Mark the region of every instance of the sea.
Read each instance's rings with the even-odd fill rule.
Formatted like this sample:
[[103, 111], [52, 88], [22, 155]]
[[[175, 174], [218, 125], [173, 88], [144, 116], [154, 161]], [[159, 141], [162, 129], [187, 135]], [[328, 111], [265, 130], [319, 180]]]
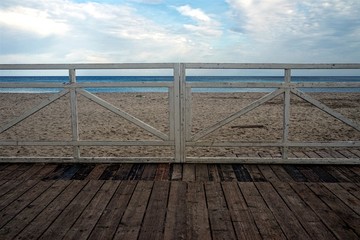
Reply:
[[[0, 93], [55, 93], [60, 91], [62, 89], [54, 88], [1, 88], [1, 83], [5, 82], [18, 83], [68, 83], [69, 81], [68, 76], [0, 76]], [[249, 82], [253, 83], [276, 82], [284, 82], [284, 76], [187, 76], [185, 81], [194, 82]], [[166, 82], [173, 81], [173, 76], [77, 76], [77, 82], [81, 83], [106, 82]], [[291, 82], [356, 82], [360, 83], [360, 76], [292, 76]], [[167, 92], [169, 88], [163, 87], [121, 87], [117, 88], [88, 88], [87, 90], [94, 93], [109, 92]], [[192, 92], [270, 92], [274, 90], [273, 88], [193, 88]], [[360, 92], [360, 88], [356, 88], [308, 88], [300, 89], [306, 92]]]

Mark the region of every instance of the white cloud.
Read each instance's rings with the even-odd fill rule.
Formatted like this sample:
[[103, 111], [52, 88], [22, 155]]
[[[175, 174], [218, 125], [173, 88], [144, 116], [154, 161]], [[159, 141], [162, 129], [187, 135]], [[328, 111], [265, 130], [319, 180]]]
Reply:
[[250, 0], [243, 1], [241, 0], [228, 0], [228, 2], [233, 11], [235, 18], [237, 19], [237, 23], [244, 33], [249, 33], [260, 40], [270, 40], [278, 37], [286, 32], [289, 33], [296, 31], [296, 23], [301, 22], [303, 17], [299, 13], [295, 11], [296, 7], [296, 1], [280, 0], [262, 0], [264, 1]]
[[207, 15], [200, 9], [196, 9], [192, 8], [188, 5], [183, 5], [185, 6], [181, 6], [177, 8], [176, 8], [182, 15], [190, 17], [195, 20], [197, 21], [210, 22], [211, 20], [211, 18]]
[[33, 33], [41, 37], [46, 37], [52, 35], [64, 35], [70, 30], [70, 26], [65, 22], [60, 19], [52, 19], [47, 12], [35, 9], [18, 6], [12, 8], [0, 10], [0, 25], [25, 31]]
[[159, 4], [163, 2], [165, 0], [130, 0], [130, 1], [139, 3], [148, 4]]
[[99, 1], [53, 0], [1, 0], [0, 5], [0, 63], [39, 63], [74, 62], [237, 62], [280, 62], [359, 61], [360, 51], [360, 0], [224, 0], [195, 8], [189, 0], [177, 7], [167, 5], [164, 0], [144, 0], [110, 1], [103, 2]]
[[176, 10], [181, 14], [184, 16], [191, 18], [192, 20], [196, 22], [196, 25], [190, 24], [184, 24], [183, 27], [191, 32], [198, 34], [198, 35], [211, 36], [219, 37], [222, 33], [222, 31], [220, 27], [221, 25], [219, 22], [213, 19], [203, 11], [202, 10], [197, 8], [193, 8], [188, 5], [182, 5], [184, 6], [177, 7]]
[[[9, 14], [14, 14], [12, 20], [6, 20], [3, 14], [0, 15], [0, 30], [12, 29], [12, 36], [4, 36], [8, 39], [19, 36], [15, 42], [6, 41], [7, 48], [2, 44], [0, 53], [3, 52], [0, 61], [4, 63], [15, 62], [124, 62], [184, 61], [196, 59], [206, 59], [205, 52], [208, 47], [202, 38], [189, 36], [174, 29], [163, 26], [144, 16], [134, 8], [129, 5], [121, 5], [103, 4], [91, 2], [77, 3], [69, 1], [55, 0], [50, 1], [44, 0], [27, 0], [26, 5], [21, 1], [15, 1], [13, 7], [2, 10]], [[57, 36], [51, 40], [42, 42], [41, 49], [34, 50], [33, 46], [39, 46], [37, 40], [31, 37], [33, 32], [42, 37]], [[31, 16], [32, 21], [25, 23], [27, 19], [17, 22], [13, 19], [20, 16]], [[217, 32], [211, 32], [209, 28], [195, 30], [210, 34], [217, 34]], [[51, 52], [46, 54], [43, 52]]]
[[[354, 36], [360, 26], [359, 16], [360, 14], [360, 2], [357, 0], [265, 0], [260, 1], [256, 0], [226, 0], [229, 5], [234, 23], [233, 27], [235, 31], [241, 34], [246, 35], [256, 51], [273, 61], [273, 59], [283, 59], [288, 62], [291, 59], [308, 59], [310, 61], [327, 59], [327, 61], [342, 61], [344, 57], [341, 53], [338, 48], [341, 43], [343, 51], [347, 50], [350, 44], [354, 44]], [[354, 59], [354, 54], [345, 57], [344, 59]], [[350, 47], [353, 51], [355, 47]]]
[[253, 0], [226, 0], [233, 12], [238, 27], [246, 33], [254, 34], [252, 36], [261, 37], [270, 40], [280, 36], [288, 37], [295, 36], [305, 36], [311, 34], [321, 34], [325, 35], [332, 31], [340, 30], [336, 24], [340, 24], [348, 19], [355, 19], [359, 25], [360, 2], [356, 0], [320, 0], [316, 1], [308, 0], [265, 0], [261, 1]]

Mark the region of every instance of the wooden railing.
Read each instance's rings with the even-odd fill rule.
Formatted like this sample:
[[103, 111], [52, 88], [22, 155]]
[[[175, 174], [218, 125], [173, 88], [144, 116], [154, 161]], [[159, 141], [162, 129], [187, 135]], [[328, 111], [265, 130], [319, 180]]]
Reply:
[[[6, 131], [66, 94], [70, 96], [72, 139], [67, 141], [24, 141], [20, 139], [15, 141], [0, 141], [0, 147], [13, 146], [69, 146], [73, 148], [73, 157], [10, 157], [0, 156], [2, 162], [14, 161], [19, 162], [35, 161], [46, 162], [73, 161], [84, 162], [208, 162], [231, 163], [235, 162], [252, 163], [305, 163], [328, 164], [360, 164], [360, 158], [314, 158], [306, 159], [289, 157], [289, 149], [293, 147], [307, 147], [338, 148], [360, 147], [360, 141], [305, 142], [289, 141], [290, 113], [290, 94], [295, 95], [360, 132], [359, 119], [352, 120], [327, 106], [298, 88], [360, 88], [360, 82], [291, 82], [291, 69], [360, 69], [360, 64], [254, 64], [220, 63], [130, 63], [128, 64], [0, 64], [0, 70], [69, 70], [69, 82], [64, 84], [56, 83], [0, 83], [0, 88], [59, 88], [63, 89], [31, 109], [12, 119], [0, 127], [0, 134]], [[95, 87], [164, 87], [168, 89], [169, 109], [169, 133], [167, 134], [161, 131], [84, 89]], [[274, 88], [275, 90], [212, 125], [192, 134], [192, 90], [196, 88]], [[264, 141], [251, 142], [237, 141], [206, 141], [206, 136], [255, 109], [261, 105], [281, 95], [283, 96], [283, 129], [281, 141], [276, 142]], [[90, 100], [157, 137], [160, 140], [118, 141], [92, 141], [79, 139], [78, 116], [78, 94]], [[76, 79], [76, 70], [84, 69], [167, 69], [173, 71], [173, 81], [165, 82], [112, 82], [78, 83]], [[276, 69], [284, 71], [284, 82], [192, 82], [186, 81], [186, 72], [190, 69], [255, 69], [259, 70]], [[169, 146], [174, 149], [173, 157], [85, 157], [81, 156], [79, 149], [85, 146]], [[186, 147], [259, 147], [263, 148], [276, 147], [281, 149], [281, 158], [225, 157], [198, 157], [186, 156]]]

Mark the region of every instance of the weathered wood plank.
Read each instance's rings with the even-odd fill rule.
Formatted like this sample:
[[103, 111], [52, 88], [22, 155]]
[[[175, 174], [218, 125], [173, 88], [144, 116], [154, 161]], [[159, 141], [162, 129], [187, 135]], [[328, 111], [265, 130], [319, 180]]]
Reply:
[[360, 176], [360, 166], [351, 166], [351, 170], [359, 176]]
[[45, 165], [40, 171], [36, 173], [37, 174], [32, 176], [28, 179], [33, 180], [39, 180], [47, 177], [47, 175], [54, 171], [56, 169], [56, 165], [54, 164], [45, 164]]
[[339, 239], [357, 239], [358, 237], [352, 229], [350, 229], [348, 225], [336, 214], [311, 190], [305, 184], [291, 183], [291, 186], [303, 200], [319, 217], [322, 221], [335, 236]]
[[133, 164], [121, 164], [118, 170], [113, 177], [113, 180], [127, 180], [129, 177], [131, 170], [133, 166]]
[[235, 231], [234, 230], [230, 216], [229, 210], [227, 209], [227, 205], [220, 183], [212, 182], [205, 183], [206, 200], [208, 208], [208, 213], [209, 217], [212, 236], [213, 239], [236, 239]]
[[16, 183], [14, 184], [18, 186], [9, 191], [5, 194], [0, 197], [0, 211], [3, 209], [18, 198], [25, 193], [39, 182], [38, 180], [31, 180], [23, 182], [24, 181], [16, 181], [12, 180], [8, 183]]
[[[128, 206], [129, 201], [132, 196], [137, 183], [136, 181], [121, 181], [117, 189], [109, 203], [105, 208], [100, 218], [93, 229], [91, 234], [88, 239], [90, 240], [107, 239], [112, 239], [116, 231], [122, 217]], [[139, 194], [136, 196], [140, 196]]]
[[339, 152], [336, 150], [330, 149], [328, 150], [330, 155], [336, 158], [343, 158], [346, 157]]
[[116, 181], [106, 181], [79, 217], [74, 224], [66, 234], [63, 239], [87, 239], [104, 210], [117, 188], [120, 182]]
[[269, 165], [259, 165], [258, 167], [265, 179], [265, 181], [272, 182], [278, 182], [281, 180], [278, 177]]
[[2, 170], [9, 166], [9, 164], [5, 163], [0, 163], [0, 174]]
[[1, 210], [0, 215], [1, 216], [0, 221], [0, 228], [4, 226], [7, 223], [14, 217], [29, 204], [45, 191], [46, 189], [50, 187], [53, 182], [39, 182], [28, 191], [20, 196], [14, 201], [10, 204]]
[[259, 169], [257, 165], [251, 165], [247, 164], [243, 166], [246, 168], [250, 175], [253, 180], [253, 181], [258, 182], [266, 182], [266, 180], [263, 175], [261, 171]]
[[312, 167], [310, 167], [301, 165], [296, 167], [307, 180], [309, 182], [318, 182], [320, 181], [320, 177], [312, 170]]
[[359, 199], [353, 195], [340, 185], [338, 184], [324, 183], [323, 185], [328, 189], [336, 196], [342, 201], [350, 208], [360, 216], [360, 199]]
[[189, 182], [186, 196], [187, 214], [187, 218], [186, 222], [187, 226], [187, 234], [185, 239], [197, 239], [202, 240], [211, 239], [211, 236], [209, 220], [205, 194], [204, 187], [203, 183], [197, 182]]
[[219, 175], [218, 168], [216, 164], [208, 164], [209, 178], [210, 181], [219, 182], [221, 181], [221, 179]]
[[65, 180], [69, 180], [73, 178], [73, 177], [78, 171], [81, 167], [81, 165], [79, 164], [71, 164], [69, 168], [68, 167], [60, 177], [61, 179]]
[[277, 176], [281, 182], [295, 182], [295, 181], [289, 174], [284, 167], [285, 166], [277, 165], [271, 165], [270, 167], [274, 172]]
[[353, 210], [346, 205], [335, 195], [321, 184], [310, 184], [309, 182], [308, 186], [317, 196], [331, 208], [333, 212], [339, 216], [343, 221], [347, 223], [350, 228], [359, 236], [360, 236], [360, 216], [356, 214], [354, 214]]
[[307, 179], [297, 167], [292, 165], [285, 165], [283, 166], [287, 173], [297, 182], [306, 182], [307, 180]]
[[250, 173], [248, 171], [244, 166], [245, 165], [235, 164], [237, 165], [233, 165], [234, 174], [235, 174], [237, 180], [241, 182], [251, 182], [254, 180], [251, 177]]
[[330, 158], [334, 157], [330, 154], [330, 151], [322, 150], [318, 150], [314, 152], [322, 158]]
[[309, 158], [309, 154], [308, 156], [305, 152], [301, 151], [293, 151], [292, 154], [294, 157], [299, 158]]
[[157, 165], [158, 164], [146, 164], [144, 168], [144, 170], [141, 177], [141, 180], [154, 180], [156, 175]]
[[165, 163], [166, 164], [159, 164], [156, 172], [155, 180], [160, 181], [165, 181], [169, 180], [169, 177], [170, 165]]
[[195, 174], [196, 176], [195, 169], [195, 165], [193, 164], [184, 164], [183, 167], [183, 181], [195, 181]]
[[129, 180], [140, 180], [143, 172], [144, 170], [144, 164], [136, 163], [135, 165], [134, 163], [129, 174], [128, 179]]
[[312, 210], [307, 204], [306, 202], [302, 200], [298, 194], [294, 191], [288, 183], [274, 182], [273, 185], [277, 192], [282, 198], [289, 208], [294, 214], [301, 224], [306, 230], [310, 237], [310, 239], [317, 239], [322, 240], [335, 239], [334, 235], [327, 228], [320, 219]]
[[86, 180], [95, 180], [99, 179], [99, 178], [103, 173], [105, 170], [109, 165], [110, 164], [98, 164], [100, 165], [96, 165], [95, 167], [85, 179]]
[[360, 176], [355, 173], [351, 170], [352, 169], [344, 166], [338, 166], [336, 167], [346, 178], [350, 179], [351, 182], [356, 183], [360, 183]]
[[341, 186], [354, 196], [359, 199], [360, 199], [360, 190], [358, 186], [359, 185], [357, 185], [353, 183], [340, 183]]
[[120, 166], [119, 164], [109, 164], [111, 165], [107, 166], [99, 178], [99, 180], [108, 180], [113, 179], [113, 177], [118, 170]]
[[318, 166], [313, 166], [312, 169], [319, 177], [321, 182], [330, 182], [334, 183], [339, 181], [327, 171], [326, 172], [326, 168]]
[[352, 181], [343, 174], [334, 166], [324, 166], [324, 169], [335, 178], [338, 182], [350, 182]]
[[181, 164], [175, 163], [177, 164], [173, 164], [173, 169], [171, 179], [173, 181], [182, 180], [182, 178], [183, 172], [182, 174], [183, 168], [183, 164]]
[[87, 183], [87, 181], [72, 181], [70, 185], [59, 195], [34, 219], [14, 238], [17, 239], [36, 239], [40, 237], [40, 236], [51, 224], [59, 215], [64, 208], [68, 205]]
[[186, 239], [187, 234], [186, 217], [188, 209], [186, 203], [186, 192], [187, 186], [186, 182], [180, 181], [172, 181], [171, 183], [167, 211], [165, 224], [164, 229], [164, 240]]
[[225, 198], [227, 203], [231, 219], [238, 239], [246, 239], [253, 240], [262, 239], [262, 238], [256, 225], [254, 219], [238, 186], [236, 182], [222, 182], [221, 184], [223, 189]]
[[74, 180], [84, 180], [90, 173], [94, 168], [96, 166], [93, 164], [82, 164], [81, 166], [80, 164], [80, 169], [73, 175], [71, 179]]
[[17, 168], [13, 171], [7, 175], [2, 178], [5, 180], [14, 180], [21, 176], [22, 175], [29, 170], [32, 166], [32, 164], [20, 164], [18, 168]]
[[[88, 182], [71, 180], [43, 181], [35, 180], [29, 186], [30, 178], [40, 179], [52, 172], [51, 176], [60, 179], [71, 167], [65, 168], [68, 164], [62, 165], [54, 172], [56, 165], [33, 165], [17, 176], [22, 181], [6, 180], [1, 182], [0, 189], [8, 189], [0, 199], [0, 204], [7, 203], [0, 216], [0, 239], [36, 238], [45, 237], [73, 239], [126, 239], [152, 238], [150, 232], [155, 233], [163, 239], [175, 239], [204, 238], [215, 239], [220, 238], [233, 239], [266, 239], [275, 236], [275, 231], [281, 235], [275, 237], [298, 238], [304, 236], [313, 239], [358, 238], [360, 234], [357, 229], [360, 213], [360, 195], [359, 186], [355, 183], [328, 183], [338, 178], [328, 169], [342, 169], [338, 173], [349, 181], [356, 179], [358, 169], [353, 166], [299, 166], [309, 168], [323, 183], [294, 183], [293, 179], [285, 171], [282, 165], [277, 165], [288, 177], [280, 179], [277, 171], [273, 169], [274, 165], [255, 165], [265, 180], [270, 182], [240, 183], [225, 180], [222, 165], [206, 164], [207, 178], [203, 168], [197, 169], [198, 164], [184, 164], [193, 166], [194, 182], [182, 181], [158, 181], [154, 183], [168, 185], [165, 195], [153, 187], [157, 168], [149, 168], [147, 164], [140, 164], [132, 174], [135, 178], [140, 177], [150, 184], [143, 192], [135, 191], [138, 181], [110, 181], [99, 187], [99, 191], [85, 194], [83, 188], [68, 190], [76, 182]], [[118, 164], [119, 168], [111, 173], [109, 178], [113, 178], [125, 164]], [[108, 165], [95, 175], [98, 180], [109, 165]], [[174, 165], [170, 167], [169, 180], [174, 176]], [[40, 184], [51, 184], [49, 188], [41, 190]], [[86, 195], [90, 196], [80, 203], [79, 196]], [[134, 168], [122, 171], [127, 177]], [[70, 166], [80, 167], [80, 172], [84, 165], [75, 164]], [[161, 201], [162, 207], [159, 211], [155, 210]], [[292, 180], [292, 183], [281, 182], [288, 179]], [[70, 205], [74, 210], [69, 214]], [[11, 196], [9, 200], [4, 196]], [[245, 167], [247, 172], [252, 172]], [[236, 176], [233, 168], [232, 172]]]
[[0, 196], [4, 195], [12, 189], [16, 189], [19, 185], [23, 183], [23, 181], [30, 180], [39, 180], [55, 169], [55, 165], [45, 165], [44, 167], [39, 170], [36, 174], [32, 174], [32, 172], [28, 172], [21, 175], [21, 178], [19, 178], [16, 180], [12, 180], [4, 182], [5, 183], [0, 186]]
[[338, 151], [338, 152], [347, 158], [356, 158], [359, 157], [350, 151], [346, 149], [341, 149], [339, 150]]
[[31, 164], [29, 169], [22, 174], [16, 177], [16, 180], [27, 180], [34, 176], [35, 174], [36, 176], [38, 172], [43, 168], [44, 168], [44, 165], [36, 164]]
[[238, 184], [242, 193], [243, 193], [244, 197], [253, 216], [256, 224], [263, 239], [286, 239], [286, 238], [281, 228], [275, 218], [273, 214], [267, 206], [256, 187], [253, 183], [245, 183], [239, 182]]
[[310, 158], [322, 158], [322, 156], [321, 156], [314, 151], [307, 151], [303, 153], [305, 154]]
[[221, 170], [223, 179], [225, 181], [236, 181], [237, 178], [235, 174], [233, 165], [229, 164], [221, 164], [219, 169], [217, 170]]
[[0, 239], [11, 239], [21, 232], [28, 224], [32, 222], [34, 218], [46, 208], [46, 206], [52, 202], [71, 182], [69, 181], [55, 181], [53, 185], [44, 192], [36, 199], [32, 202], [18, 214], [9, 222], [2, 228], [0, 230]]
[[69, 169], [72, 166], [69, 164], [58, 164], [55, 169], [51, 172], [45, 177], [44, 176], [43, 180], [55, 180], [60, 179], [62, 175], [63, 175], [65, 171]]
[[140, 181], [137, 185], [124, 214], [121, 220], [113, 239], [127, 239], [129, 240], [133, 239], [137, 239], [141, 228], [141, 224], [143, 220], [146, 210], [151, 191], [154, 183], [151, 181]]
[[357, 157], [360, 157], [360, 150], [358, 149], [350, 149], [352, 150], [347, 150], [349, 151]]
[[62, 239], [67, 232], [70, 228], [75, 222], [81, 214], [85, 208], [104, 183], [103, 181], [98, 181], [90, 180], [88, 183], [70, 203], [66, 208], [64, 208], [60, 215], [56, 217], [56, 219], [52, 223], [40, 237], [39, 239], [47, 240], [48, 239]]
[[288, 239], [310, 239], [310, 237], [306, 231], [301, 225], [301, 224], [290, 209], [288, 208], [286, 204], [278, 194], [275, 190], [270, 183], [255, 183], [255, 184], [264, 200], [271, 211], [275, 217], [281, 228]]
[[138, 239], [140, 240], [155, 239], [163, 239], [163, 228], [164, 226], [167, 207], [167, 203], [169, 191], [170, 183], [169, 181], [155, 181], [151, 195], [149, 201], [148, 206], [142, 225]]
[[209, 180], [209, 176], [208, 171], [207, 164], [195, 164], [195, 169], [196, 181], [207, 181]]

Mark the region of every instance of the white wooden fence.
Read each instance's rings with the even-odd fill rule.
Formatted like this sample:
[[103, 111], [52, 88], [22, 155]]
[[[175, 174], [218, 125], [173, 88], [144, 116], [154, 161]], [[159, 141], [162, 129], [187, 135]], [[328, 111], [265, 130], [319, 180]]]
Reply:
[[[306, 82], [296, 83], [291, 81], [291, 69], [360, 69], [360, 64], [255, 64], [221, 63], [131, 63], [127, 64], [0, 64], [0, 70], [69, 70], [69, 83], [0, 83], [0, 88], [59, 88], [64, 89], [0, 127], [0, 134], [4, 132], [45, 107], [66, 94], [70, 95], [72, 140], [66, 141], [0, 141], [0, 147], [13, 146], [73, 146], [73, 157], [10, 157], [0, 156], [1, 162], [135, 162], [175, 162], [179, 163], [188, 162], [247, 163], [272, 163], [359, 164], [360, 158], [289, 158], [289, 148], [296, 147], [321, 147], [325, 148], [338, 147], [360, 147], [360, 141], [304, 142], [289, 141], [290, 109], [290, 94], [295, 95], [360, 132], [360, 125], [358, 120], [351, 120], [300, 90], [298, 88], [360, 88], [360, 82]], [[169, 103], [169, 134], [166, 134], [84, 89], [94, 87], [164, 87], [168, 89]], [[225, 117], [220, 121], [193, 134], [191, 132], [191, 110], [192, 106], [191, 93], [193, 88], [272, 88], [277, 89], [251, 103], [235, 113]], [[284, 95], [283, 110], [283, 127], [282, 140], [277, 142], [263, 141], [254, 142], [232, 141], [212, 142], [204, 141], [205, 137], [227, 124], [280, 95]], [[121, 141], [92, 141], [79, 139], [77, 95], [81, 95], [143, 129], [161, 140]], [[262, 83], [246, 82], [192, 82], [186, 81], [186, 73], [187, 69], [279, 69], [284, 71], [284, 82], [266, 82]], [[77, 83], [76, 78], [76, 70], [84, 69], [169, 69], [173, 71], [173, 82], [117, 82]], [[79, 148], [87, 146], [171, 146], [174, 150], [172, 157], [82, 157]], [[196, 157], [186, 156], [186, 147], [277, 147], [281, 149], [281, 157], [277, 158], [203, 157]]]

